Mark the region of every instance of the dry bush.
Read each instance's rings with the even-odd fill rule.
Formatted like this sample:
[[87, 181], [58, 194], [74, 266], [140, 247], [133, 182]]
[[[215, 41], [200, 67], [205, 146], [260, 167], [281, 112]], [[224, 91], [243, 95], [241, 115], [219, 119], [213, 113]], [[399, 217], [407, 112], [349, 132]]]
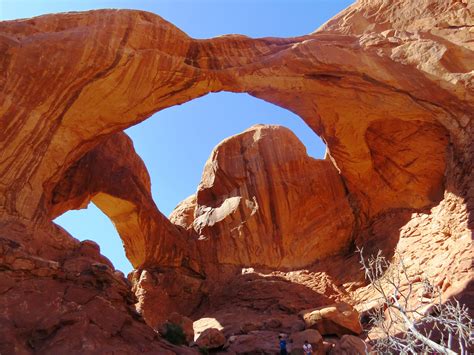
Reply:
[[473, 345], [473, 324], [467, 307], [456, 300], [442, 302], [441, 290], [427, 279], [415, 278], [409, 275], [408, 271], [400, 255], [396, 254], [393, 262], [388, 261], [380, 251], [374, 256], [364, 258], [363, 249], [358, 249], [361, 264], [367, 279], [378, 295], [378, 299], [374, 301], [381, 306], [369, 312], [369, 322], [382, 334], [376, 339], [372, 340], [374, 350], [378, 353], [425, 354], [435, 353], [440, 354], [468, 354], [469, 350]]

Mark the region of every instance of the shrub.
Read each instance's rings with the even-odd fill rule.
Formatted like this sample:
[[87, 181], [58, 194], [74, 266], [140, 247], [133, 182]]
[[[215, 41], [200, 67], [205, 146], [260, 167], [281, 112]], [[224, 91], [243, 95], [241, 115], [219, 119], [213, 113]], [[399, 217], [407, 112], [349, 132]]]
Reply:
[[188, 342], [186, 342], [186, 337], [182, 328], [182, 327], [176, 324], [170, 323], [166, 323], [163, 327], [163, 336], [166, 340], [175, 345], [184, 345]]

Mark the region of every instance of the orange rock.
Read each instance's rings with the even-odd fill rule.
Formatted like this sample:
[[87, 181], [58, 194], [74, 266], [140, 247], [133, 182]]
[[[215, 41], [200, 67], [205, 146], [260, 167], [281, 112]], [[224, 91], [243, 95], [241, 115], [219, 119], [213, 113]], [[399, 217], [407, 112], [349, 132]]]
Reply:
[[[58, 14], [0, 23], [0, 123], [0, 247], [1, 275], [0, 323], [8, 342], [0, 348], [1, 353], [28, 351], [55, 353], [82, 352], [172, 353], [175, 349], [157, 340], [152, 330], [131, 316], [130, 304], [135, 302], [128, 285], [94, 247], [82, 245], [50, 221], [55, 215], [93, 201], [116, 223], [132, 264], [164, 282], [167, 288], [143, 287], [139, 305], [182, 307], [191, 312], [197, 299], [172, 283], [183, 278], [203, 294], [206, 287], [226, 285], [243, 264], [257, 264], [272, 268], [296, 268], [318, 260], [305, 278], [295, 278], [311, 291], [323, 289], [318, 296], [371, 298], [371, 292], [363, 287], [357, 262], [349, 255], [320, 259], [340, 251], [332, 241], [317, 245], [336, 229], [314, 218], [320, 211], [313, 201], [330, 208], [327, 198], [344, 201], [345, 208], [324, 215], [326, 223], [348, 216], [334, 242], [347, 249], [349, 240], [392, 254], [396, 250], [409, 261], [409, 272], [422, 269], [438, 280], [450, 276], [444, 292], [463, 292], [472, 279], [472, 239], [473, 123], [474, 102], [473, 79], [472, 3], [455, 0], [360, 0], [310, 35], [286, 39], [273, 38], [255, 39], [234, 35], [196, 41], [156, 15], [140, 11], [112, 10]], [[156, 208], [150, 196], [148, 175], [121, 131], [163, 109], [217, 91], [246, 92], [297, 113], [328, 144], [327, 160], [315, 163], [303, 155], [295, 142], [296, 160], [283, 167], [275, 157], [290, 159], [284, 144], [262, 150], [263, 160], [247, 151], [235, 158], [235, 167], [218, 160], [215, 172], [208, 166], [194, 204], [192, 198], [181, 205], [170, 223]], [[274, 170], [264, 171], [275, 180], [267, 183], [258, 169], [246, 167], [240, 156], [273, 163]], [[308, 182], [285, 190], [282, 182], [304, 172]], [[246, 133], [248, 146], [260, 149], [266, 138]], [[79, 305], [92, 295], [101, 296], [86, 313]], [[251, 191], [255, 184], [240, 185], [250, 171], [257, 180], [259, 190]], [[224, 144], [231, 153], [240, 153], [231, 141]], [[304, 237], [316, 230], [323, 230], [317, 239]], [[332, 183], [312, 185], [316, 176]], [[98, 308], [108, 313], [102, 320], [95, 317]], [[260, 310], [260, 299], [245, 300]], [[190, 221], [202, 240], [192, 237]], [[326, 197], [312, 196], [309, 186]], [[247, 225], [260, 234], [246, 234]], [[149, 318], [166, 316], [162, 310]], [[238, 247], [228, 248], [234, 239]], [[230, 173], [229, 182], [221, 172]], [[297, 309], [291, 301], [287, 309]], [[93, 290], [81, 292], [73, 287]]]
[[175, 312], [172, 312], [168, 318], [168, 322], [175, 324], [181, 327], [186, 337], [187, 342], [190, 343], [194, 340], [194, 336], [193, 321], [189, 318], [181, 315]]
[[68, 169], [63, 178], [52, 190], [49, 198], [51, 219], [68, 210], [82, 208], [92, 201], [112, 220], [123, 242], [127, 257], [135, 268], [143, 267], [150, 263], [166, 266], [180, 266], [185, 255], [191, 253], [193, 249], [187, 250], [183, 234], [164, 216], [158, 210], [151, 196], [151, 184], [147, 169], [139, 156], [135, 153], [131, 139], [125, 133], [118, 133], [105, 140]]
[[313, 354], [325, 354], [323, 347], [323, 339], [321, 335], [317, 330], [311, 329], [306, 329], [306, 330], [299, 332], [291, 334], [290, 339], [291, 346], [292, 350], [291, 354], [301, 354], [305, 355], [303, 352], [303, 346], [306, 340], [311, 345], [313, 350]]
[[229, 346], [225, 350], [230, 353], [241, 354], [250, 354], [254, 353], [259, 354], [274, 354], [278, 353], [279, 349], [279, 333], [270, 331], [255, 331], [251, 333], [243, 335], [239, 335], [232, 337], [233, 342], [229, 342]]
[[[44, 353], [83, 353], [85, 349], [89, 353], [116, 352], [126, 353], [175, 354], [179, 348], [163, 342], [135, 311], [132, 305], [134, 298], [125, 279], [119, 276], [106, 264], [97, 263], [94, 256], [83, 256], [84, 249], [81, 244], [67, 256], [67, 260], [49, 260], [32, 255], [30, 247], [22, 242], [1, 238], [0, 243], [1, 295], [0, 300], [2, 336], [0, 343], [0, 352], [6, 354], [21, 353], [28, 354], [37, 352]], [[16, 259], [29, 261], [30, 268], [12, 269]], [[43, 268], [49, 271], [39, 273]], [[183, 349], [183, 353], [190, 353]]]
[[208, 349], [216, 349], [221, 347], [225, 345], [226, 339], [223, 333], [219, 329], [213, 328], [208, 328], [200, 334], [196, 340], [196, 344], [200, 347]]
[[196, 197], [188, 199], [172, 213], [170, 219], [175, 220], [187, 229], [191, 229], [188, 211], [194, 210], [194, 220], [191, 225], [198, 239], [197, 244], [203, 259], [218, 264], [231, 264], [245, 266], [258, 265], [276, 268], [297, 268], [313, 263], [319, 259], [343, 252], [348, 248], [353, 228], [353, 217], [342, 181], [332, 163], [326, 160], [317, 160], [307, 156], [305, 148], [292, 132], [283, 127], [258, 125], [225, 140], [215, 148], [206, 164]]
[[352, 307], [345, 303], [338, 303], [332, 305], [320, 307], [300, 312], [300, 315], [305, 322], [307, 328], [318, 330], [322, 335], [336, 335], [340, 337], [345, 334], [353, 334], [357, 335], [361, 333], [362, 329], [359, 320], [359, 313]]
[[[472, 52], [467, 51], [469, 18], [459, 5], [442, 6], [439, 0], [431, 0], [423, 9], [425, 19], [412, 28], [428, 34], [435, 33], [446, 39], [457, 36], [461, 39], [449, 44], [432, 36], [426, 41], [422, 33], [383, 33], [392, 24], [399, 30], [407, 21], [417, 3], [410, 0], [407, 7], [403, 1], [396, 1], [386, 13], [378, 11], [367, 19], [364, 15], [369, 9], [387, 8], [381, 1], [357, 3], [348, 18], [337, 17], [319, 31], [309, 35], [290, 39], [252, 39], [241, 36], [229, 36], [206, 40], [194, 40], [158, 16], [140, 11], [110, 10], [42, 16], [36, 19], [3, 22], [0, 27], [6, 70], [2, 71], [1, 113], [9, 127], [1, 135], [3, 163], [0, 167], [4, 192], [0, 194], [3, 213], [41, 219], [46, 216], [44, 191], [56, 185], [70, 166], [99, 143], [103, 137], [138, 122], [162, 109], [214, 91], [223, 90], [245, 92], [287, 108], [298, 114], [327, 142], [330, 156], [337, 166], [363, 213], [372, 216], [391, 208], [421, 208], [438, 201], [415, 186], [404, 186], [403, 194], [396, 194], [397, 188], [383, 180], [384, 170], [374, 168], [371, 152], [366, 142], [366, 130], [376, 122], [382, 128], [394, 120], [444, 126], [435, 136], [441, 140], [449, 132], [455, 145], [464, 146], [470, 141], [466, 130], [472, 106], [472, 94], [469, 83]], [[423, 170], [423, 163], [431, 157], [419, 151], [419, 159], [411, 163], [410, 171], [399, 171], [402, 181]], [[457, 10], [464, 15], [456, 20], [456, 28], [444, 25], [443, 30], [432, 29], [433, 17], [451, 19], [457, 17]], [[433, 142], [425, 137], [415, 138], [416, 144], [399, 147], [406, 151]], [[438, 173], [446, 168], [441, 162], [432, 168]], [[389, 195], [381, 204], [377, 196]], [[56, 55], [59, 48], [69, 56]], [[152, 77], [146, 75], [151, 70], [158, 74]], [[398, 137], [394, 137], [393, 144], [399, 146]], [[42, 127], [33, 128], [38, 121]]]
[[351, 335], [343, 335], [341, 339], [336, 344], [336, 346], [331, 349], [329, 353], [331, 355], [361, 355], [370, 354], [372, 350], [370, 345], [365, 342], [361, 339], [355, 336]]
[[163, 323], [169, 320], [172, 312], [177, 312], [184, 315], [190, 315], [202, 301], [204, 290], [203, 279], [191, 274], [185, 269], [163, 269], [162, 271], [150, 270], [146, 270], [135, 271], [130, 274], [130, 278], [132, 283], [132, 290], [135, 294], [137, 298], [136, 308], [143, 316], [148, 325], [158, 330]]

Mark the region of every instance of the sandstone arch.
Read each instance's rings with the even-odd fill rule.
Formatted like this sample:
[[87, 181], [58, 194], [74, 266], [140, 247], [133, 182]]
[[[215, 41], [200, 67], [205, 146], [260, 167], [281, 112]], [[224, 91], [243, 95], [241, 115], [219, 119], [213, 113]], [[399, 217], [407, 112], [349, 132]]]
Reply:
[[[369, 152], [364, 141], [364, 133], [370, 121], [384, 119], [413, 120], [431, 122], [440, 121], [447, 127], [455, 144], [465, 142], [465, 136], [459, 128], [466, 119], [469, 93], [443, 88], [452, 85], [445, 77], [430, 77], [417, 67], [380, 54], [383, 49], [397, 47], [396, 37], [379, 36], [376, 40], [331, 31], [290, 39], [251, 39], [239, 36], [197, 41], [190, 38], [169, 23], [154, 15], [136, 11], [97, 11], [92, 13], [45, 16], [31, 20], [2, 23], [3, 45], [7, 54], [3, 59], [4, 73], [3, 116], [6, 128], [2, 134], [3, 169], [1, 174], [5, 191], [2, 204], [4, 213], [21, 215], [39, 220], [44, 217], [45, 201], [42, 189], [51, 189], [59, 180], [65, 169], [97, 143], [99, 138], [129, 126], [170, 105], [181, 103], [211, 91], [225, 90], [248, 93], [287, 108], [301, 116], [327, 143], [329, 150], [349, 188], [359, 202], [362, 213], [370, 217], [391, 206], [379, 206], [367, 186], [369, 180], [380, 195], [388, 191], [373, 169]], [[413, 205], [408, 201], [389, 201], [397, 207], [423, 207], [433, 202], [426, 196], [420, 196], [419, 203]], [[40, 53], [57, 53], [43, 60], [33, 61]], [[432, 84], [437, 80], [446, 81], [442, 86]], [[402, 78], [393, 73], [406, 72]], [[467, 69], [465, 63], [458, 63], [463, 69]], [[44, 75], [48, 87], [40, 79]], [[80, 61], [87, 56], [87, 65]], [[32, 94], [23, 95], [25, 89]], [[344, 106], [335, 103], [344, 101]]]
[[[451, 0], [401, 1], [361, 0], [310, 35], [287, 39], [270, 38], [252, 39], [236, 35], [206, 40], [194, 40], [158, 16], [138, 11], [103, 10], [85, 13], [49, 15], [27, 20], [0, 22], [0, 124], [0, 229], [8, 238], [0, 240], [7, 276], [1, 279], [6, 290], [30, 291], [30, 285], [21, 282], [25, 277], [34, 280], [34, 292], [53, 287], [70, 307], [78, 312], [74, 318], [55, 307], [39, 311], [60, 315], [48, 322], [34, 324], [54, 339], [58, 330], [74, 325], [89, 340], [91, 329], [100, 329], [100, 337], [122, 345], [124, 338], [134, 340], [137, 321], [130, 315], [130, 301], [124, 281], [111, 272], [95, 248], [81, 244], [50, 224], [51, 215], [94, 198], [117, 219], [107, 202], [114, 198], [114, 184], [107, 183], [92, 190], [77, 191], [61, 182], [68, 173], [81, 175], [81, 160], [100, 152], [101, 144], [120, 135], [120, 131], [149, 117], [152, 113], [212, 92], [223, 91], [244, 92], [286, 108], [299, 115], [327, 144], [331, 161], [338, 170], [348, 192], [352, 211], [356, 218], [356, 242], [382, 245], [386, 236], [397, 238], [396, 247], [414, 261], [413, 266], [433, 270], [444, 290], [454, 293], [465, 290], [472, 276], [472, 133], [473, 92], [472, 87], [472, 6], [468, 2]], [[80, 281], [88, 296], [99, 295], [98, 309], [111, 309], [124, 327], [116, 329], [100, 322], [93, 307], [80, 314], [77, 304], [85, 301], [76, 294], [70, 295], [66, 287], [73, 289]], [[185, 266], [178, 277], [189, 280], [189, 290], [203, 291], [199, 268], [189, 264], [179, 248], [158, 261], [164, 265]], [[14, 324], [30, 331], [34, 322], [20, 314], [9, 313], [3, 322], [13, 343], [24, 335], [17, 335]], [[364, 288], [342, 275], [340, 297], [359, 291], [367, 298]], [[130, 200], [147, 207], [146, 193], [138, 186]], [[349, 260], [336, 259], [334, 275], [352, 272], [341, 269]], [[8, 310], [17, 308], [16, 297], [5, 297]], [[316, 281], [325, 279], [324, 269], [318, 269], [312, 274]], [[139, 276], [142, 285], [151, 280], [143, 271]], [[53, 343], [35, 338], [44, 349]], [[95, 319], [100, 326], [90, 327], [90, 319]], [[147, 335], [143, 342], [152, 341], [155, 335]], [[133, 255], [138, 260], [149, 256]], [[419, 258], [421, 252], [430, 257]]]
[[150, 180], [147, 170], [141, 159], [135, 152], [130, 138], [123, 133], [118, 133], [106, 139], [97, 147], [88, 153], [66, 171], [65, 175], [52, 192], [48, 202], [52, 207], [49, 213], [52, 219], [69, 210], [85, 207], [91, 201], [99, 207], [113, 222], [123, 242], [127, 257], [135, 268], [146, 267], [151, 259], [155, 265], [179, 267], [189, 257], [183, 254], [188, 253], [190, 249], [186, 244], [183, 234], [160, 213], [152, 199]]

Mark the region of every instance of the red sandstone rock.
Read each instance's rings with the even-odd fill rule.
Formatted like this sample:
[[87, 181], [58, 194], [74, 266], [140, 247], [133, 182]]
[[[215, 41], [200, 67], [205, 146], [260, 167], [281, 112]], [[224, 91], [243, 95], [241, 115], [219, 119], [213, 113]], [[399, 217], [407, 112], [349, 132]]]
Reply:
[[138, 310], [143, 316], [148, 325], [157, 329], [169, 318], [172, 312], [189, 315], [194, 311], [202, 300], [203, 290], [203, 280], [197, 277], [193, 274], [186, 273], [182, 270], [178, 269], [166, 269], [159, 272], [147, 269], [139, 271], [135, 271], [131, 273], [132, 290], [135, 294], [138, 300], [136, 305]]
[[193, 199], [186, 200], [171, 217], [187, 229], [192, 228], [183, 224], [189, 214], [188, 210], [194, 209], [194, 220], [191, 225], [198, 239], [197, 244], [203, 259], [216, 264], [231, 264], [243, 266], [258, 265], [275, 268], [295, 268], [313, 263], [318, 260], [344, 251], [348, 248], [353, 227], [353, 217], [342, 182], [336, 170], [330, 161], [313, 159], [307, 156], [305, 147], [288, 129], [278, 126], [257, 125], [238, 135], [226, 139], [215, 148], [206, 164], [196, 196], [194, 208], [187, 207]]
[[175, 312], [173, 312], [168, 318], [168, 322], [180, 326], [183, 330], [184, 334], [186, 335], [186, 339], [188, 343], [190, 343], [194, 340], [194, 336], [193, 321], [189, 318], [181, 315]]
[[233, 340], [226, 349], [227, 352], [235, 354], [248, 354], [254, 353], [259, 354], [272, 355], [278, 353], [279, 349], [279, 333], [270, 331], [255, 331], [248, 334], [235, 336]]
[[[145, 12], [108, 10], [42, 16], [34, 19], [0, 22], [0, 123], [0, 192], [1, 272], [0, 323], [5, 339], [0, 352], [94, 353], [127, 352], [169, 353], [177, 349], [161, 342], [129, 307], [134, 301], [127, 284], [93, 248], [82, 245], [50, 222], [52, 217], [70, 208], [80, 208], [92, 198], [116, 223], [133, 264], [151, 269], [162, 265], [178, 278], [190, 274], [215, 286], [234, 277], [238, 267], [209, 264], [194, 254], [196, 241], [185, 238], [185, 229], [172, 226], [156, 209], [149, 195], [147, 176], [125, 140], [114, 134], [162, 109], [216, 91], [246, 92], [295, 112], [328, 143], [328, 157], [342, 180], [354, 218], [353, 238], [358, 245], [368, 245], [392, 255], [395, 249], [411, 262], [406, 266], [411, 274], [422, 270], [441, 283], [446, 295], [464, 292], [472, 279], [473, 147], [472, 5], [469, 1], [447, 0], [360, 0], [311, 35], [287, 39], [251, 39], [240, 35], [196, 41], [157, 16]], [[372, 299], [373, 291], [363, 285], [356, 258], [349, 255], [319, 261], [307, 271], [279, 275], [323, 297], [343, 298], [354, 303]], [[186, 227], [195, 212], [190, 199], [172, 222]], [[237, 300], [263, 310], [272, 300], [271, 294], [261, 302], [254, 292], [245, 300], [236, 292]], [[174, 308], [184, 289], [162, 298], [149, 287], [150, 300], [167, 301]], [[208, 223], [218, 221], [215, 213], [205, 217], [202, 231], [216, 229]], [[280, 307], [293, 311], [297, 310], [292, 299]], [[227, 212], [237, 205], [233, 198], [224, 205]], [[97, 308], [105, 310], [104, 322], [96, 317]], [[281, 266], [306, 265], [287, 259]], [[174, 276], [167, 279], [166, 287], [171, 289]], [[112, 173], [97, 179], [107, 168]]]
[[127, 257], [136, 268], [145, 266], [151, 262], [164, 266], [180, 266], [185, 255], [193, 250], [187, 250], [184, 241], [184, 235], [159, 212], [151, 196], [151, 185], [149, 175], [143, 162], [135, 152], [130, 138], [122, 132], [110, 137], [84, 156], [66, 171], [64, 177], [53, 189], [49, 198], [50, 206], [50, 214], [53, 219], [65, 211], [85, 207], [91, 201], [99, 207], [113, 222], [123, 242]]
[[[88, 242], [70, 250], [65, 259], [47, 259], [31, 254], [23, 241], [1, 238], [0, 243], [1, 294], [0, 299], [1, 316], [0, 321], [1, 330], [0, 349], [1, 354], [64, 353], [86, 353], [96, 354], [111, 352], [161, 354], [176, 354], [180, 349], [160, 340], [152, 329], [148, 327], [133, 308], [134, 297], [125, 279], [117, 276], [109, 266], [97, 262], [94, 258], [104, 258], [100, 256], [83, 256], [84, 245], [93, 245]], [[17, 260], [21, 260], [23, 267], [18, 267]], [[182, 353], [193, 353], [184, 349]]]
[[312, 344], [313, 354], [325, 354], [323, 347], [323, 339], [321, 335], [317, 330], [312, 329], [308, 329], [303, 331], [291, 334], [290, 339], [291, 346], [292, 350], [291, 354], [301, 354], [305, 355], [303, 352], [303, 346], [306, 340], [311, 346]]
[[363, 355], [371, 353], [371, 349], [370, 345], [366, 343], [361, 339], [355, 336], [351, 335], [343, 335], [340, 341], [337, 342], [335, 347], [330, 350], [329, 354], [334, 355]]
[[337, 303], [337, 304], [326, 306], [300, 312], [300, 315], [305, 322], [307, 328], [316, 329], [323, 335], [334, 335], [341, 336], [345, 334], [360, 334], [362, 330], [359, 320], [359, 314], [354, 308], [347, 304], [343, 303]]
[[221, 347], [225, 345], [226, 339], [223, 333], [219, 329], [213, 328], [208, 328], [200, 334], [196, 340], [196, 344], [200, 347], [208, 349], [216, 349]]

